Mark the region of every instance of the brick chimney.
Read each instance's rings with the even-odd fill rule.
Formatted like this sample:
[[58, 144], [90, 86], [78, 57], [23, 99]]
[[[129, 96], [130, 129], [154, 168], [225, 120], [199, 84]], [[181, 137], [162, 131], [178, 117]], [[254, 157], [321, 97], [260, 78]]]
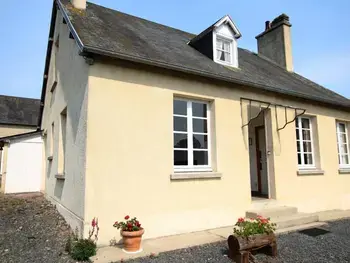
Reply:
[[289, 21], [289, 17], [285, 14], [281, 14], [281, 15], [275, 18], [271, 23], [268, 21], [265, 22], [265, 31], [260, 34], [256, 36], [258, 48], [258, 53], [270, 59], [287, 70], [289, 71], [293, 71], [292, 45], [291, 42], [291, 25]]
[[86, 9], [86, 0], [71, 0], [73, 6], [78, 9]]

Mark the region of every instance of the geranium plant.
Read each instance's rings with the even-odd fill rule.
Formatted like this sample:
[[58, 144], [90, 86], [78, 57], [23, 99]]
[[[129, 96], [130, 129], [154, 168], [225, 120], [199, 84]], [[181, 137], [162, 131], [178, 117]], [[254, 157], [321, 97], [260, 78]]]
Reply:
[[237, 222], [234, 227], [234, 235], [241, 237], [248, 237], [253, 235], [262, 234], [273, 234], [276, 229], [276, 224], [271, 222], [270, 223], [270, 218], [265, 218], [261, 216], [257, 216], [259, 217], [255, 218], [246, 219], [248, 218], [239, 218]]
[[118, 229], [120, 229], [123, 231], [133, 232], [134, 231], [138, 231], [142, 229], [140, 222], [138, 221], [136, 217], [132, 218], [128, 215], [124, 217], [125, 221], [121, 221], [119, 222], [117, 221], [112, 225]]

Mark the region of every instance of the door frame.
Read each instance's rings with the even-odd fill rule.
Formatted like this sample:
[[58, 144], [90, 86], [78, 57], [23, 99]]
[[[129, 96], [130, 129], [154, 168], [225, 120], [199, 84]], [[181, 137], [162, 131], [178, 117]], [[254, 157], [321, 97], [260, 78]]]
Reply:
[[[269, 194], [262, 194], [262, 181], [260, 167], [259, 139], [259, 130], [264, 130], [265, 146], [265, 151], [267, 150], [266, 133], [265, 125], [255, 126], [255, 133], [256, 161], [256, 165], [258, 184], [258, 191], [253, 194], [256, 196], [257, 196], [265, 198], [269, 198]], [[269, 179], [267, 165], [266, 166], [266, 177], [268, 181]], [[269, 182], [267, 182], [268, 188], [269, 186]], [[266, 161], [267, 163], [267, 158]], [[269, 193], [269, 188], [268, 191]]]

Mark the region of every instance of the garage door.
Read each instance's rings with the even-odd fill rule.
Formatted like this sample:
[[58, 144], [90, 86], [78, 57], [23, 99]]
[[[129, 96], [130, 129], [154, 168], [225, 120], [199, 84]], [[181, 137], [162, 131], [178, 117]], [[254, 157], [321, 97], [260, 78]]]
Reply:
[[40, 191], [41, 185], [42, 159], [42, 140], [40, 135], [34, 137], [13, 141], [11, 141], [8, 151], [7, 167], [5, 192], [8, 193], [37, 192]]

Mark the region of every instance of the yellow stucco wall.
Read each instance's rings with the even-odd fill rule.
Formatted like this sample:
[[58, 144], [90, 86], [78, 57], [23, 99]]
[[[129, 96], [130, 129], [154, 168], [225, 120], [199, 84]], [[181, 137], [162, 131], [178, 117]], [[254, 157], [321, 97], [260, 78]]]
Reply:
[[0, 125], [0, 138], [3, 137], [15, 135], [29, 132], [36, 131], [36, 127], [21, 126], [15, 125]]
[[[245, 97], [298, 107], [305, 108], [308, 114], [316, 115], [321, 159], [321, 168], [325, 171], [324, 175], [314, 176], [297, 176], [297, 161], [294, 122], [280, 132], [276, 132], [275, 108], [271, 109], [273, 145], [269, 150], [273, 152], [270, 157], [274, 164], [275, 184], [277, 200], [283, 204], [294, 205], [304, 212], [341, 208], [350, 208], [350, 175], [338, 174], [338, 167], [335, 118], [350, 121], [349, 113], [329, 109], [320, 106], [285, 99], [269, 94], [259, 93], [248, 88], [241, 88], [235, 85], [215, 84], [208, 81], [172, 76], [160, 70], [156, 73], [125, 66], [113, 66], [95, 63], [90, 69], [88, 111], [85, 221], [98, 216], [102, 231], [100, 231], [100, 243], [107, 244], [109, 240], [120, 237], [117, 230], [112, 227], [113, 222], [122, 219], [126, 213], [138, 217], [146, 228], [145, 238], [161, 236], [230, 225], [250, 207], [251, 201], [250, 192], [249, 151], [247, 145], [247, 129], [242, 129], [240, 98]], [[215, 146], [214, 151], [217, 172], [222, 174], [222, 179], [210, 179], [171, 181], [169, 176], [173, 173], [173, 96], [181, 96], [212, 101]], [[278, 110], [277, 117], [282, 122], [284, 110]]]

